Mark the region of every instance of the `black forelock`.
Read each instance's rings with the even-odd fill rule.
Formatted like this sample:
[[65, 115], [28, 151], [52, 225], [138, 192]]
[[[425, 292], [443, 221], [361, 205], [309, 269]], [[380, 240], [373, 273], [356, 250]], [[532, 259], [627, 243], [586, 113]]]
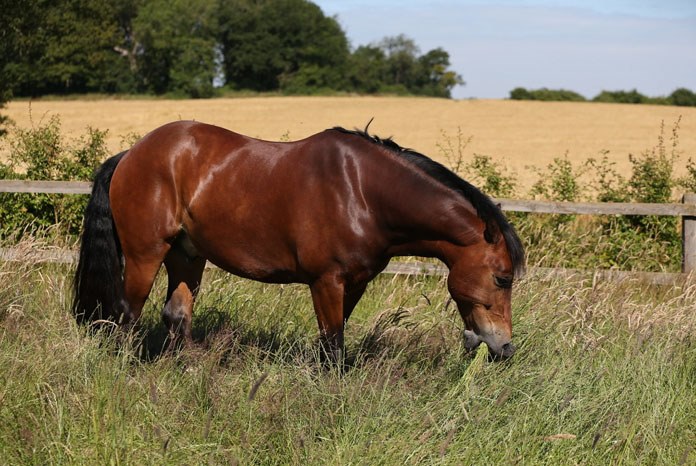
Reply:
[[519, 276], [523, 273], [525, 266], [525, 257], [524, 248], [516, 232], [500, 209], [491, 199], [477, 188], [454, 173], [441, 164], [422, 154], [410, 149], [401, 147], [391, 137], [384, 139], [368, 133], [367, 127], [363, 130], [350, 130], [340, 127], [335, 127], [331, 129], [346, 134], [357, 135], [371, 142], [385, 147], [438, 182], [459, 193], [467, 199], [477, 211], [477, 215], [486, 223], [488, 232], [488, 226], [492, 221], [504, 237], [513, 268], [515, 276]]

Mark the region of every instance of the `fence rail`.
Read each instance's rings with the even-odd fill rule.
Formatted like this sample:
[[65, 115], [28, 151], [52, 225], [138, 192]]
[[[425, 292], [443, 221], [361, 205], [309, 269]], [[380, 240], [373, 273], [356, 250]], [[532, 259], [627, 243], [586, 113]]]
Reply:
[[[593, 282], [604, 281], [630, 281], [655, 285], [676, 285], [690, 283], [694, 275], [682, 273], [642, 272], [611, 270], [589, 270], [558, 268], [532, 267], [527, 272], [526, 277], [530, 277], [546, 279], [553, 278], [562, 278], [567, 280], [582, 279], [589, 279]], [[12, 248], [0, 248], [0, 261], [9, 262], [36, 263], [52, 263], [71, 264], [77, 261], [78, 251], [57, 248], [37, 249], [31, 246]], [[415, 261], [404, 262], [392, 261], [382, 273], [400, 275], [415, 275], [444, 276], [449, 272], [444, 265], [431, 262]], [[214, 265], [208, 262], [205, 268], [216, 269]]]
[[[553, 214], [623, 215], [681, 216], [682, 220], [682, 274], [687, 274], [696, 271], [696, 194], [685, 194], [681, 203], [652, 204], [648, 203], [588, 203], [498, 199], [494, 200], [506, 211]], [[0, 180], [0, 193], [40, 193], [63, 194], [89, 194], [91, 190], [91, 183], [76, 181], [40, 181], [18, 180]]]
[[90, 194], [92, 183], [79, 181], [41, 181], [19, 180], [0, 180], [0, 192], [15, 193], [40, 193], [63, 194]]
[[[696, 203], [662, 203], [658, 204], [646, 203], [586, 203], [504, 199], [495, 199], [503, 210], [521, 212], [555, 214], [623, 215], [689, 216], [696, 217]], [[82, 181], [41, 181], [19, 180], [0, 180], [0, 192], [23, 193], [81, 194], [89, 194], [91, 190], [91, 183]]]

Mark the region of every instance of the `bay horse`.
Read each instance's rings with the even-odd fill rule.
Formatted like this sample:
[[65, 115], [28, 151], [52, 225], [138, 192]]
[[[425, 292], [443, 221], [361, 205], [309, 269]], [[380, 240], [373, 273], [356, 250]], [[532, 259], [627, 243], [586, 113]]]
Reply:
[[109, 319], [127, 326], [137, 322], [162, 262], [168, 274], [168, 291], [162, 315], [172, 340], [190, 344], [192, 311], [207, 260], [237, 276], [269, 283], [304, 283], [310, 289], [323, 347], [333, 360], [341, 357], [344, 344], [344, 326], [367, 286], [395, 256], [413, 255], [439, 258], [449, 269], [448, 288], [465, 324], [466, 347], [470, 349], [485, 341], [494, 357], [512, 357], [511, 291], [514, 279], [523, 271], [525, 259], [520, 239], [499, 208], [479, 190], [430, 158], [364, 131], [335, 127], [295, 142], [269, 142], [241, 135], [213, 125], [181, 120], [155, 129], [127, 150], [107, 160], [96, 172], [92, 193], [85, 212], [72, 309], [79, 323]]

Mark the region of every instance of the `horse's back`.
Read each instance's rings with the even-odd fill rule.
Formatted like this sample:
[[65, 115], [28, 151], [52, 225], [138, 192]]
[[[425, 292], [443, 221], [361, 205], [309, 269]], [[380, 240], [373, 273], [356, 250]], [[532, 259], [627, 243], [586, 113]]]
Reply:
[[171, 241], [184, 231], [198, 252], [224, 268], [241, 275], [273, 281], [307, 281], [331, 262], [355, 255], [369, 229], [376, 230], [375, 220], [366, 201], [363, 183], [367, 177], [364, 158], [338, 132], [326, 131], [293, 143], [274, 143], [243, 136], [219, 127], [193, 122], [176, 122], [162, 127], [148, 134], [130, 150], [117, 168], [111, 190], [117, 228], [129, 235]]

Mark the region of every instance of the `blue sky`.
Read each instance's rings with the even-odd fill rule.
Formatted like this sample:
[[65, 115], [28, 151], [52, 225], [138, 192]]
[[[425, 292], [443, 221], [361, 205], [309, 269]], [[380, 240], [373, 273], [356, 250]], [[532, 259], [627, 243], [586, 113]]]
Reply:
[[403, 0], [314, 0], [328, 16], [337, 16], [353, 47], [380, 41], [383, 37], [404, 34], [414, 39], [422, 53], [439, 46], [449, 51], [452, 68], [462, 75], [467, 85], [457, 87], [452, 94], [456, 98], [506, 98], [514, 87], [538, 88], [542, 87], [571, 89], [591, 99], [602, 90], [634, 90], [650, 96], [667, 95], [680, 86], [696, 91], [696, 0], [495, 0], [490, 2], [467, 0], [445, 0], [425, 1]]

